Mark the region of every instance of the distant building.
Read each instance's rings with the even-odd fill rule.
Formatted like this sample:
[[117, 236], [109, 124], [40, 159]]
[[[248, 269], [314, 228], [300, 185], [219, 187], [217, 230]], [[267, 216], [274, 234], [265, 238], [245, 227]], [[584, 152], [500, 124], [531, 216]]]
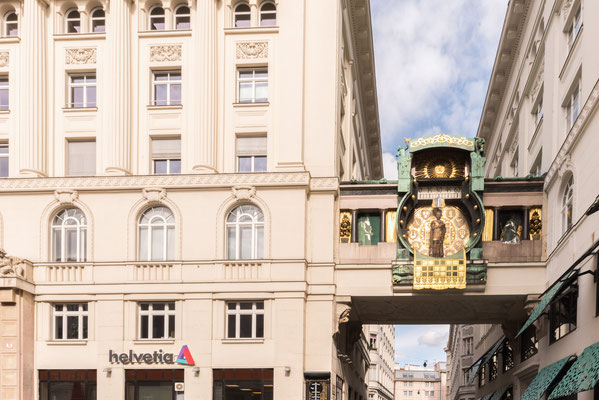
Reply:
[[389, 400], [393, 399], [394, 382], [393, 372], [394, 364], [395, 342], [395, 330], [393, 325], [369, 325], [364, 328], [368, 332], [370, 355], [370, 366], [368, 374], [368, 400]]
[[427, 369], [421, 366], [408, 364], [401, 368], [395, 370], [394, 395], [394, 400], [444, 400], [446, 397], [446, 362], [437, 362], [432, 369]]
[[448, 342], [446, 350], [447, 354], [447, 400], [472, 400], [476, 397], [475, 392], [476, 389], [474, 384], [467, 385], [470, 375], [471, 367], [474, 361], [473, 357], [474, 355], [474, 325], [451, 325]]

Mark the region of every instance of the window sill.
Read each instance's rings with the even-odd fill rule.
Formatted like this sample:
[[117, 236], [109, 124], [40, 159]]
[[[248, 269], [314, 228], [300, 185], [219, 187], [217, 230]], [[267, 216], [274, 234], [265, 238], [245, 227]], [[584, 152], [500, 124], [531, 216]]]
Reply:
[[223, 339], [222, 338], [221, 343], [226, 344], [263, 344], [264, 342], [264, 338], [260, 338], [262, 339]]
[[10, 110], [0, 110], [0, 115], [3, 114], [10, 114]]
[[133, 344], [137, 345], [154, 344], [173, 344], [175, 343], [175, 339], [137, 339], [133, 341]]
[[106, 39], [106, 33], [63, 33], [61, 34], [55, 34], [53, 38], [57, 41], [78, 40], [99, 39], [103, 40]]
[[21, 40], [19, 36], [2, 36], [4, 37], [0, 37], [0, 43], [3, 44], [15, 43], [19, 43]]
[[271, 103], [267, 101], [265, 102], [239, 102], [233, 103], [233, 107], [237, 108], [252, 107], [268, 107]]
[[137, 32], [139, 38], [160, 36], [165, 37], [179, 37], [192, 36], [192, 32], [191, 28], [186, 30], [164, 30], [142, 31]]
[[63, 107], [63, 112], [67, 113], [71, 113], [90, 112], [96, 112], [98, 111], [98, 107]]
[[47, 346], [48, 345], [59, 345], [57, 346], [64, 345], [70, 345], [74, 346], [81, 345], [87, 345], [88, 340], [70, 340], [66, 339], [68, 340], [54, 340], [46, 341]]
[[249, 33], [253, 34], [260, 33], [279, 33], [279, 26], [275, 26], [273, 27], [242, 27], [238, 28], [238, 27], [225, 28], [224, 30], [225, 34], [244, 34]]
[[184, 108], [182, 104], [177, 104], [175, 105], [147, 105], [147, 109], [150, 110], [165, 110], [180, 109]]

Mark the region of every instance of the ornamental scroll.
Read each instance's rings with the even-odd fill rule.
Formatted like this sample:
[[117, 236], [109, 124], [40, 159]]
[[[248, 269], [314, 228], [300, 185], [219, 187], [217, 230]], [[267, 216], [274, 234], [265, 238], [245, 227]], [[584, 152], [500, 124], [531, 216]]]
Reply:
[[1, 52], [0, 53], [0, 67], [8, 67], [9, 65], [9, 52], [7, 51], [3, 51]]
[[96, 64], [97, 60], [97, 52], [96, 48], [72, 48], [70, 49], [66, 49], [65, 58], [65, 63], [71, 65]]
[[236, 59], [251, 59], [268, 58], [268, 42], [242, 42], [236, 44]]
[[150, 46], [150, 62], [170, 62], [181, 61], [182, 57], [182, 45], [164, 45], [162, 46]]

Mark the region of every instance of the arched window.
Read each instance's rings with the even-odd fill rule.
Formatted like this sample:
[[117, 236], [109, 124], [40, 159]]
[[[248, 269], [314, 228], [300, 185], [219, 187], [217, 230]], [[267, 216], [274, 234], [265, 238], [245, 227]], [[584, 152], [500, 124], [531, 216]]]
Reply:
[[235, 7], [234, 14], [234, 27], [251, 27], [251, 11], [249, 5], [245, 3], [240, 3]]
[[52, 243], [53, 261], [58, 262], [82, 262], [86, 261], [86, 247], [87, 227], [85, 215], [77, 208], [68, 208], [59, 212], [55, 217], [51, 225], [52, 235]]
[[190, 29], [190, 17], [191, 15], [189, 7], [185, 6], [186, 5], [181, 5], [175, 9], [175, 30], [185, 30]]
[[5, 15], [5, 35], [8, 36], [18, 36], [18, 17], [16, 13], [12, 11]]
[[150, 30], [165, 30], [165, 12], [163, 8], [159, 6], [152, 8], [150, 15], [149, 22]]
[[562, 201], [562, 233], [566, 232], [572, 227], [573, 219], [572, 215], [573, 213], [573, 197], [574, 193], [573, 182], [573, 176], [570, 177], [564, 189]]
[[264, 237], [264, 215], [258, 207], [251, 205], [243, 205], [237, 207], [231, 211], [227, 218], [226, 224], [227, 238], [227, 259], [259, 259], [263, 257]]
[[139, 229], [139, 258], [143, 261], [157, 261], [172, 260], [174, 257], [174, 236], [175, 222], [173, 214], [170, 209], [162, 206], [154, 206], [143, 213], [140, 219], [138, 227]]
[[260, 9], [260, 26], [276, 26], [276, 7], [274, 3], [270, 2], [264, 2]]
[[67, 12], [66, 17], [66, 32], [69, 33], [80, 33], [81, 31], [81, 22], [80, 13], [76, 10], [75, 9]]
[[91, 12], [91, 31], [95, 33], [104, 33], [106, 30], [105, 17], [105, 13], [103, 9], [97, 9]]

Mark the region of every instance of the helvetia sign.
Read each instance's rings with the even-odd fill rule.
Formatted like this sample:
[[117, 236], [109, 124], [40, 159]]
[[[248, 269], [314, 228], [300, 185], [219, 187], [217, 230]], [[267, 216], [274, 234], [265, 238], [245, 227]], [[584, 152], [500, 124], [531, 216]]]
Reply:
[[124, 364], [135, 363], [141, 363], [152, 364], [161, 363], [170, 364], [177, 363], [185, 365], [193, 365], [195, 364], [190, 352], [188, 346], [183, 345], [177, 358], [176, 359], [174, 353], [166, 353], [161, 349], [157, 350], [152, 353], [137, 353], [130, 349], [128, 353], [116, 353], [109, 349], [109, 363], [120, 363]]

